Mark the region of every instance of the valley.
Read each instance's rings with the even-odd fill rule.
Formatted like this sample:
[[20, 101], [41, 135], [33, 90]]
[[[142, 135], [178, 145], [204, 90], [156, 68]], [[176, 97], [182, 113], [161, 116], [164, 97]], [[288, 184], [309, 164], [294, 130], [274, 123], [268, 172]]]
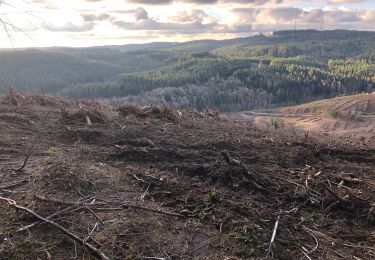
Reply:
[[161, 104], [178, 109], [195, 109], [199, 111], [210, 108], [228, 112], [263, 109], [300, 104], [315, 100], [339, 96], [373, 92], [375, 85], [375, 67], [374, 63], [375, 32], [338, 30], [328, 31], [301, 30], [299, 31], [277, 31], [270, 35], [258, 35], [228, 40], [204, 40], [176, 43], [158, 42], [146, 44], [135, 44], [119, 46], [105, 46], [82, 48], [49, 48], [9, 50], [0, 51], [0, 93], [6, 93], [9, 88], [25, 93], [67, 96], [71, 99], [99, 99], [110, 105], [118, 105], [129, 103], [140, 105]]

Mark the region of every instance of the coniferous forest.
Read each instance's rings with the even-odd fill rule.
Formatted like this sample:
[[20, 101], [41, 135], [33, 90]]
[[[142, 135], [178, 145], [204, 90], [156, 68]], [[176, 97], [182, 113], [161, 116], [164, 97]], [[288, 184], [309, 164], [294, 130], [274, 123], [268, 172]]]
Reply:
[[296, 104], [316, 99], [375, 91], [375, 32], [343, 31], [309, 31], [284, 31], [276, 32], [271, 35], [263, 35], [219, 41], [207, 40], [178, 43], [155, 43], [139, 45], [110, 46], [83, 48], [65, 48], [29, 49], [0, 52], [0, 92], [4, 92], [11, 87], [24, 92], [57, 94], [67, 96], [74, 99], [103, 99], [115, 105], [125, 102], [143, 105], [152, 104], [164, 104], [178, 108], [193, 108], [200, 110], [209, 107], [225, 111], [236, 111], [284, 105]]

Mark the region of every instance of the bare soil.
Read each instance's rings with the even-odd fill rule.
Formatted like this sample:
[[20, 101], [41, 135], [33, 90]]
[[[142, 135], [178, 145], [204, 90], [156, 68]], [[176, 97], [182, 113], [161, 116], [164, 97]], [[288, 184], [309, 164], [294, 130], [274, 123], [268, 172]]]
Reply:
[[[99, 250], [110, 259], [267, 259], [375, 259], [375, 144], [371, 142], [359, 142], [322, 135], [261, 130], [249, 123], [237, 123], [215, 116], [188, 111], [174, 111], [164, 108], [133, 109], [117, 110], [88, 102], [81, 104], [70, 102], [62, 98], [13, 95], [0, 98], [0, 241], [0, 259], [94, 259], [99, 256], [87, 247], [69, 237], [54, 226], [41, 221], [26, 231], [17, 230], [39, 220], [28, 212], [17, 210], [4, 199], [9, 199], [58, 224]], [[278, 226], [274, 242], [269, 246], [276, 222]], [[13, 170], [21, 167], [30, 150], [30, 156], [21, 172]], [[91, 118], [91, 125], [87, 124], [87, 116]]]
[[295, 114], [308, 114], [318, 116], [326, 116], [328, 111], [336, 111], [344, 117], [357, 112], [361, 113], [365, 115], [375, 115], [375, 91], [374, 93], [368, 94], [352, 95], [321, 100], [316, 101], [300, 105], [280, 108], [279, 111], [284, 113]]

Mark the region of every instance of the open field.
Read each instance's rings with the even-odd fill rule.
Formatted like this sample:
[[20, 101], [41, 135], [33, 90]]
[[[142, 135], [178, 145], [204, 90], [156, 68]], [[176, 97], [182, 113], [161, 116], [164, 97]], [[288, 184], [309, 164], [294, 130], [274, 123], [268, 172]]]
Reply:
[[[272, 256], [277, 259], [375, 259], [375, 209], [375, 143], [368, 139], [360, 142], [323, 135], [261, 129], [247, 123], [234, 123], [211, 112], [205, 113], [172, 110], [161, 107], [136, 108], [127, 107], [117, 110], [92, 102], [73, 103], [61, 98], [41, 96], [22, 96], [15, 94], [0, 98], [0, 227], [0, 259], [93, 259], [98, 257], [112, 259], [260, 259]], [[274, 242], [270, 243], [274, 230]]]

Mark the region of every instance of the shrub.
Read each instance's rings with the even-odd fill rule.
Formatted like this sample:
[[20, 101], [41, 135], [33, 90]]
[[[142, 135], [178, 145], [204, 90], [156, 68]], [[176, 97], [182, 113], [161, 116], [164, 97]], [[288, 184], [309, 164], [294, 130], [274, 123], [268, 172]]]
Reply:
[[361, 118], [361, 114], [360, 112], [354, 111], [355, 112], [350, 112], [348, 116], [349, 119], [352, 120], [359, 121], [363, 118]]
[[327, 112], [327, 116], [330, 118], [338, 118], [339, 116], [339, 112], [336, 110], [332, 109], [328, 109]]
[[275, 119], [271, 117], [269, 119], [269, 124], [275, 128], [276, 129], [282, 128], [285, 127], [285, 123], [283, 119], [279, 118]]

